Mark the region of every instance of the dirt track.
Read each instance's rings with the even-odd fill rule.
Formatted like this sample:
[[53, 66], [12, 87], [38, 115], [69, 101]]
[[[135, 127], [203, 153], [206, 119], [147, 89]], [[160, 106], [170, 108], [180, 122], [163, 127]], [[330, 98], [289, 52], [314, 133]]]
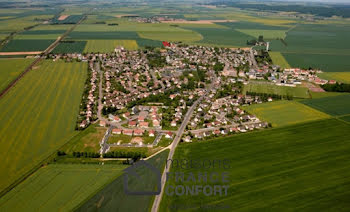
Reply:
[[36, 52], [0, 52], [0, 56], [5, 56], [20, 55], [37, 55], [43, 53], [39, 51]]

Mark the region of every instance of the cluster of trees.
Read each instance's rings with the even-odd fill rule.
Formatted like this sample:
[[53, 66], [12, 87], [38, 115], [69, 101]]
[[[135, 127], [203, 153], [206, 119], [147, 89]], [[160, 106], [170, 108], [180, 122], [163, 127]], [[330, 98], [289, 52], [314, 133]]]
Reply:
[[164, 67], [166, 63], [166, 58], [164, 56], [163, 57], [159, 51], [155, 51], [157, 52], [147, 54], [147, 60], [148, 58], [150, 68], [159, 67]]
[[274, 99], [280, 99], [293, 100], [293, 96], [289, 95], [285, 95], [271, 94], [263, 93], [251, 92], [247, 91], [246, 94], [247, 95], [254, 96], [258, 96], [260, 97], [262, 101], [267, 101], [269, 97], [273, 98]]
[[103, 157], [106, 158], [131, 158], [135, 161], [140, 159], [141, 158], [145, 158], [146, 156], [145, 152], [135, 152], [131, 151], [127, 152], [128, 151], [124, 151], [120, 150], [122, 151], [113, 151], [103, 154]]
[[67, 154], [63, 151], [57, 151], [57, 156], [65, 156]]
[[225, 84], [227, 85], [223, 85], [220, 90], [216, 93], [215, 98], [221, 98], [226, 97], [232, 95], [238, 94], [240, 91], [240, 89], [239, 89], [232, 84]]
[[145, 103], [156, 102], [162, 103], [166, 106], [172, 106], [177, 107], [179, 103], [179, 101], [169, 99], [169, 95], [172, 94], [176, 93], [180, 90], [178, 89], [171, 89], [173, 90], [168, 90], [163, 93], [164, 94], [151, 95], [145, 98], [140, 99], [135, 101], [130, 102], [127, 106], [129, 108], [131, 108], [137, 105], [144, 105]]
[[255, 56], [255, 58], [257, 62], [258, 63], [262, 63], [266, 62], [270, 64], [272, 63], [272, 60], [269, 55], [267, 51], [265, 50], [258, 50], [258, 55]]
[[335, 84], [326, 84], [321, 86], [325, 91], [332, 92], [350, 92], [350, 84], [338, 83], [338, 82]]
[[73, 157], [80, 158], [99, 158], [100, 156], [100, 154], [99, 153], [89, 152], [73, 152]]

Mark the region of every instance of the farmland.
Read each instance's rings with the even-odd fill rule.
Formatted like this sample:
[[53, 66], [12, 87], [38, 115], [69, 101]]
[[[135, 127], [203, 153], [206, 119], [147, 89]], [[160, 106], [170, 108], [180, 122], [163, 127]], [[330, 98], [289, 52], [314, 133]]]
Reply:
[[85, 41], [62, 41], [64, 42], [60, 42], [58, 46], [53, 50], [53, 53], [57, 54], [68, 53], [83, 53], [84, 50], [87, 42]]
[[122, 174], [122, 170], [128, 166], [123, 165], [111, 164], [99, 165], [87, 164], [51, 164], [41, 168], [35, 173], [14, 189], [3, 197], [0, 201], [0, 211], [36, 211], [40, 210], [44, 211], [48, 211], [54, 208], [63, 211], [71, 211], [78, 205], [115, 178]]
[[300, 98], [309, 98], [309, 96], [308, 89], [304, 87], [293, 87], [279, 86], [272, 84], [263, 83], [257, 82], [250, 82], [250, 83], [244, 86], [244, 90], [243, 91], [244, 93], [248, 91], [252, 92], [263, 93], [271, 94], [286, 95], [295, 97]]
[[88, 40], [87, 43], [86, 48], [85, 46], [84, 52], [88, 53], [92, 52], [96, 52], [107, 53], [113, 52], [116, 47], [121, 46], [129, 50], [135, 50], [139, 47], [138, 46], [135, 40]]
[[[90, 199], [82, 205], [77, 211], [94, 211], [98, 208], [99, 210], [106, 211], [148, 211], [152, 203], [153, 198], [152, 196], [128, 195], [124, 193], [123, 186], [123, 177], [121, 176], [116, 179], [112, 182]], [[147, 189], [153, 191], [156, 185], [153, 178], [154, 176], [152, 172], [148, 169], [142, 169], [137, 171], [142, 180], [141, 181], [137, 179], [133, 178], [129, 179], [128, 185], [133, 189], [138, 188], [138, 189], [147, 190]], [[165, 151], [147, 161], [152, 164], [156, 167], [161, 170], [164, 168], [166, 159], [169, 151]]]
[[43, 51], [51, 45], [55, 40], [26, 40], [22, 39], [20, 40], [12, 40], [3, 47], [0, 51], [3, 52], [26, 52], [39, 51]]
[[334, 96], [316, 99], [304, 100], [301, 102], [304, 104], [324, 112], [333, 116], [340, 116], [350, 114], [350, 95], [337, 95], [339, 96]]
[[31, 64], [34, 60], [35, 59], [0, 59], [0, 91], [1, 91], [6, 88], [8, 84], [16, 78], [20, 73], [24, 71], [25, 68]]
[[1, 171], [0, 180], [0, 191], [4, 189], [51, 154], [62, 145], [70, 138], [76, 134], [74, 128], [86, 74], [87, 65], [84, 63], [72, 63], [43, 61], [16, 84], [0, 101], [0, 132], [2, 136], [0, 140], [1, 145], [0, 152], [4, 157], [0, 166]]
[[257, 104], [243, 107], [247, 111], [255, 115], [259, 118], [272, 124], [273, 127], [277, 127], [289, 125], [321, 119], [329, 118], [330, 116], [322, 112], [316, 110], [312, 108], [295, 101], [277, 101], [275, 102], [265, 103], [261, 104]]
[[348, 25], [332, 24], [301, 24], [290, 30], [284, 40], [284, 44], [279, 40], [271, 40], [271, 50], [281, 52], [291, 66], [296, 67], [301, 67], [310, 68], [308, 67], [320, 68], [328, 72], [345, 72], [350, 70], [347, 59], [349, 55], [350, 43], [348, 42], [344, 42], [350, 34], [350, 29]]
[[350, 125], [350, 115], [346, 115], [348, 116], [341, 117], [340, 119], [349, 123]]
[[350, 72], [324, 72], [318, 75], [321, 77], [321, 78], [331, 80], [335, 80], [339, 82], [348, 83], [350, 84]]
[[[191, 171], [196, 177], [198, 172], [219, 173], [228, 172], [228, 183], [208, 182], [201, 185], [225, 184], [229, 185], [227, 196], [213, 195], [205, 197], [202, 192], [198, 195], [171, 196], [164, 194], [161, 204], [160, 211], [173, 211], [175, 206], [179, 210], [184, 208], [188, 211], [196, 211], [202, 208], [227, 208], [231, 211], [285, 211], [291, 209], [305, 211], [318, 211], [326, 209], [332, 211], [346, 211], [350, 209], [350, 205], [347, 200], [350, 193], [350, 173], [349, 169], [350, 157], [348, 151], [350, 144], [348, 137], [350, 136], [350, 125], [334, 119], [320, 121], [276, 129], [267, 130], [190, 144], [180, 144], [175, 153], [175, 159], [182, 160], [217, 161], [230, 160], [230, 167], [226, 169], [219, 165], [205, 169], [201, 168], [190, 168], [184, 169], [172, 167], [171, 172], [184, 172], [187, 177]], [[193, 185], [202, 183], [185, 182], [175, 183], [173, 177], [166, 185]]]
[[283, 56], [280, 52], [271, 52], [270, 50], [269, 54], [273, 62], [273, 64], [278, 65], [282, 68], [291, 68], [291, 67]]

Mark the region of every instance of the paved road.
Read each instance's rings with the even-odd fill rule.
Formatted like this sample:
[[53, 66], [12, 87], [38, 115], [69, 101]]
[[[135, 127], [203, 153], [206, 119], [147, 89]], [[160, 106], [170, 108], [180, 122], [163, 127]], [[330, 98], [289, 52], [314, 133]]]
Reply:
[[250, 55], [252, 64], [254, 68], [254, 69], [258, 69], [258, 65], [255, 59], [254, 53], [253, 52], [253, 48], [250, 48]]
[[[175, 137], [173, 142], [170, 147], [170, 151], [168, 156], [168, 160], [172, 160], [175, 150], [180, 141], [181, 138], [187, 125], [190, 120], [195, 108], [196, 108], [198, 104], [202, 101], [203, 97], [200, 97], [191, 107], [186, 114], [184, 120], [181, 125]], [[155, 196], [155, 200], [154, 200], [152, 208], [152, 212], [156, 212], [159, 210], [159, 206], [164, 192], [164, 189], [166, 181], [166, 173], [170, 171], [170, 166], [166, 166], [163, 172], [161, 180], [161, 192], [160, 194]]]
[[106, 132], [101, 142], [100, 143], [101, 148], [100, 151], [101, 157], [103, 157], [103, 154], [106, 153], [106, 152], [109, 147], [109, 145], [107, 143], [109, 137], [110, 137], [112, 129], [113, 129], [113, 127], [109, 127]]
[[102, 116], [102, 111], [103, 107], [102, 103], [103, 93], [103, 89], [102, 91], [103, 87], [102, 85], [103, 77], [103, 73], [100, 69], [100, 64], [101, 63], [97, 62], [95, 64], [95, 72], [96, 70], [99, 74], [99, 91], [98, 108], [97, 115], [99, 120], [104, 120], [104, 118]]

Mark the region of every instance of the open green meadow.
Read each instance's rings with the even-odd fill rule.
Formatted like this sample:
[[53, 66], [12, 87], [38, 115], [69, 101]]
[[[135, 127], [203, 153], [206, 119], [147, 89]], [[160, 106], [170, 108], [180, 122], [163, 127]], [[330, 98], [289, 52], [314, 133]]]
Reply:
[[278, 65], [282, 68], [291, 68], [291, 67], [284, 57], [280, 52], [271, 52], [270, 50], [269, 54], [273, 62], [273, 64]]
[[205, 196], [201, 191], [199, 195], [175, 195], [171, 196], [164, 193], [161, 204], [160, 211], [208, 211], [208, 207], [212, 211], [286, 211], [290, 210], [305, 211], [321, 211], [326, 209], [330, 211], [350, 211], [350, 204], [348, 200], [350, 193], [350, 173], [349, 169], [350, 159], [348, 152], [350, 145], [349, 139], [350, 133], [350, 125], [334, 119], [320, 121], [281, 128], [236, 135], [207, 141], [188, 144], [180, 144], [175, 153], [174, 159], [180, 160], [219, 161], [229, 161], [229, 167], [216, 163], [215, 168], [213, 163], [206, 162], [206, 168], [182, 168], [173, 165], [170, 172], [184, 172], [185, 180], [192, 172], [197, 181], [199, 172], [205, 172], [209, 174], [214, 172], [219, 173], [228, 172], [228, 182], [222, 182], [219, 176], [219, 182], [206, 182], [200, 181], [176, 182], [172, 176], [165, 186], [183, 185], [191, 187], [195, 185], [228, 185], [227, 195], [221, 194]]
[[260, 119], [271, 123], [273, 127], [277, 127], [295, 124], [312, 121], [316, 120], [321, 119], [329, 118], [330, 116], [324, 113], [307, 106], [295, 101], [277, 101], [273, 102], [252, 105], [243, 107], [243, 109], [248, 111], [250, 113], [256, 115]]
[[346, 95], [345, 93], [335, 92], [314, 92], [310, 91], [310, 96], [311, 94], [312, 99], [316, 99], [321, 98], [333, 96]]
[[[149, 211], [149, 210], [153, 203], [153, 196], [147, 195], [129, 195], [125, 194], [123, 185], [124, 179], [122, 175], [112, 182], [90, 199], [81, 205], [76, 211], [94, 211], [98, 210], [103, 211]], [[155, 191], [156, 183], [154, 173], [149, 169], [144, 168], [146, 167], [141, 167], [141, 169], [137, 169], [136, 171], [140, 178], [136, 178], [129, 176], [128, 184], [129, 188], [133, 191]], [[147, 161], [160, 170], [160, 171], [164, 169], [166, 161], [169, 151], [167, 150], [160, 153]]]
[[90, 164], [51, 164], [41, 168], [19, 185], [0, 199], [0, 211], [51, 211], [54, 209], [57, 211], [71, 211], [82, 202], [86, 200], [97, 191], [120, 175], [127, 166], [123, 165], [113, 164], [98, 165]]
[[96, 52], [107, 53], [114, 52], [114, 49], [117, 47], [121, 46], [129, 50], [134, 50], [138, 49], [138, 46], [135, 40], [88, 40], [84, 50], [85, 53]]
[[86, 76], [87, 67], [87, 63], [66, 63], [62, 61], [53, 62], [51, 61], [43, 61], [31, 71], [24, 76], [0, 101], [0, 131], [1, 135], [0, 142], [0, 152], [3, 158], [0, 167], [1, 171], [0, 178], [0, 192], [29, 171], [53, 153], [68, 140], [77, 133], [75, 130], [76, 118], [78, 114], [79, 106]]
[[328, 97], [316, 99], [303, 100], [302, 103], [309, 106], [333, 116], [340, 116], [350, 114], [350, 96], [349, 94], [347, 95], [341, 95]]
[[340, 119], [349, 123], [350, 125], [350, 115], [346, 115], [348, 116], [344, 116], [340, 118]]
[[308, 91], [308, 88], [302, 87], [295, 87], [279, 86], [272, 84], [257, 82], [250, 82], [249, 84], [245, 85], [243, 91], [244, 93], [248, 91], [252, 92], [263, 93], [271, 94], [284, 95], [292, 96], [298, 98], [310, 98]]
[[26, 67], [27, 67], [35, 60], [33, 59], [24, 59], [18, 58], [20, 59], [0, 59], [0, 91], [1, 91], [7, 87], [18, 75], [24, 71]]
[[37, 40], [35, 39], [31, 40], [27, 40], [22, 39], [18, 40], [10, 40], [0, 51], [3, 52], [26, 52], [39, 51], [43, 51], [47, 49], [55, 40], [46, 39], [44, 40], [39, 39]]
[[90, 152], [99, 153], [100, 147], [100, 143], [106, 132], [106, 128], [97, 126], [96, 124], [92, 125], [91, 125], [86, 129], [82, 131], [78, 131], [80, 132], [70, 140], [67, 143], [61, 150], [68, 154], [72, 154], [74, 152]]

